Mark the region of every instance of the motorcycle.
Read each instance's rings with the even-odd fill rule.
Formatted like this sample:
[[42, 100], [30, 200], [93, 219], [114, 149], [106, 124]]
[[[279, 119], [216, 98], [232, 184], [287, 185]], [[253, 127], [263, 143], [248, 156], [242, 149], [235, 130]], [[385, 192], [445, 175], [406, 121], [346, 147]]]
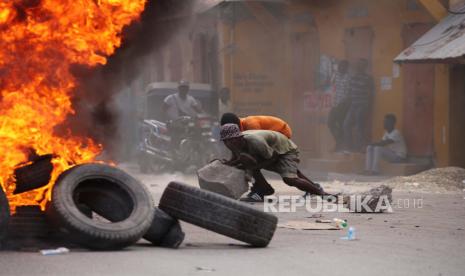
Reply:
[[199, 115], [195, 118], [184, 116], [166, 123], [156, 120], [143, 120], [140, 127], [140, 133], [141, 137], [138, 149], [139, 154], [138, 158], [139, 168], [142, 173], [157, 172], [165, 170], [170, 170], [187, 171], [193, 167], [198, 168], [203, 166], [213, 159], [218, 156], [218, 140], [213, 137], [212, 129], [218, 124], [208, 115]]

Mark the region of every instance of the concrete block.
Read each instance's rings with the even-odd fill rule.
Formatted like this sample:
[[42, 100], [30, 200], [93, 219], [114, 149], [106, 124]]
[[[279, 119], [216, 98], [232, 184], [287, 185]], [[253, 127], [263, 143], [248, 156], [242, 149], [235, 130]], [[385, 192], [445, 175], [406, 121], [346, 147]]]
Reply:
[[197, 175], [198, 173], [199, 184], [201, 188], [210, 191], [235, 199], [239, 199], [242, 195], [248, 191], [249, 187], [247, 182], [246, 177], [245, 171], [229, 166], [223, 164], [218, 160], [209, 164], [198, 170]]

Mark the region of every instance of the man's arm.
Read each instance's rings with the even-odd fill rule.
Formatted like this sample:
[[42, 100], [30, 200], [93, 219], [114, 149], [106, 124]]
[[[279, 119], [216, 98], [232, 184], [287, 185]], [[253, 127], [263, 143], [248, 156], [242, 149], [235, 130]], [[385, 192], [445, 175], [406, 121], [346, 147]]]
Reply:
[[196, 112], [198, 113], [196, 114], [200, 114], [205, 113], [199, 101], [192, 97], [191, 100], [192, 98], [192, 104], [191, 102], [192, 107], [195, 111]]

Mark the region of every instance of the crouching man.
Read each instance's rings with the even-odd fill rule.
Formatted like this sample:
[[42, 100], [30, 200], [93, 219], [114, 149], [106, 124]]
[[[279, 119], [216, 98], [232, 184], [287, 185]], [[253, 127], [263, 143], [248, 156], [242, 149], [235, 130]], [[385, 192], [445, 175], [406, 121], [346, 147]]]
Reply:
[[[241, 132], [237, 124], [226, 124], [221, 127], [220, 133], [221, 139], [228, 148], [233, 152], [237, 159], [227, 162], [231, 165], [240, 165], [249, 170], [255, 171], [254, 176], [258, 173], [263, 177], [260, 172], [260, 168], [278, 173], [286, 184], [297, 188], [305, 192], [305, 196], [310, 195], [328, 195], [319, 184], [313, 182], [307, 178], [299, 171], [298, 166], [299, 161], [297, 146], [283, 134], [278, 132], [267, 130], [250, 130]], [[247, 196], [246, 201], [257, 202], [263, 202], [264, 196], [274, 193], [274, 189], [265, 181], [255, 181], [250, 193]]]

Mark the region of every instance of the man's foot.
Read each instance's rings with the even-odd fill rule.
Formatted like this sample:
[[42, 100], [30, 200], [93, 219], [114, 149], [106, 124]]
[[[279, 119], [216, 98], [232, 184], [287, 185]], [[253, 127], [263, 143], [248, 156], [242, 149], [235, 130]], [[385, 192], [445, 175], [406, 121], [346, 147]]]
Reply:
[[246, 197], [240, 199], [240, 201], [249, 202], [264, 202], [264, 200], [263, 196], [259, 195], [260, 194], [253, 192], [251, 192], [247, 194]]

